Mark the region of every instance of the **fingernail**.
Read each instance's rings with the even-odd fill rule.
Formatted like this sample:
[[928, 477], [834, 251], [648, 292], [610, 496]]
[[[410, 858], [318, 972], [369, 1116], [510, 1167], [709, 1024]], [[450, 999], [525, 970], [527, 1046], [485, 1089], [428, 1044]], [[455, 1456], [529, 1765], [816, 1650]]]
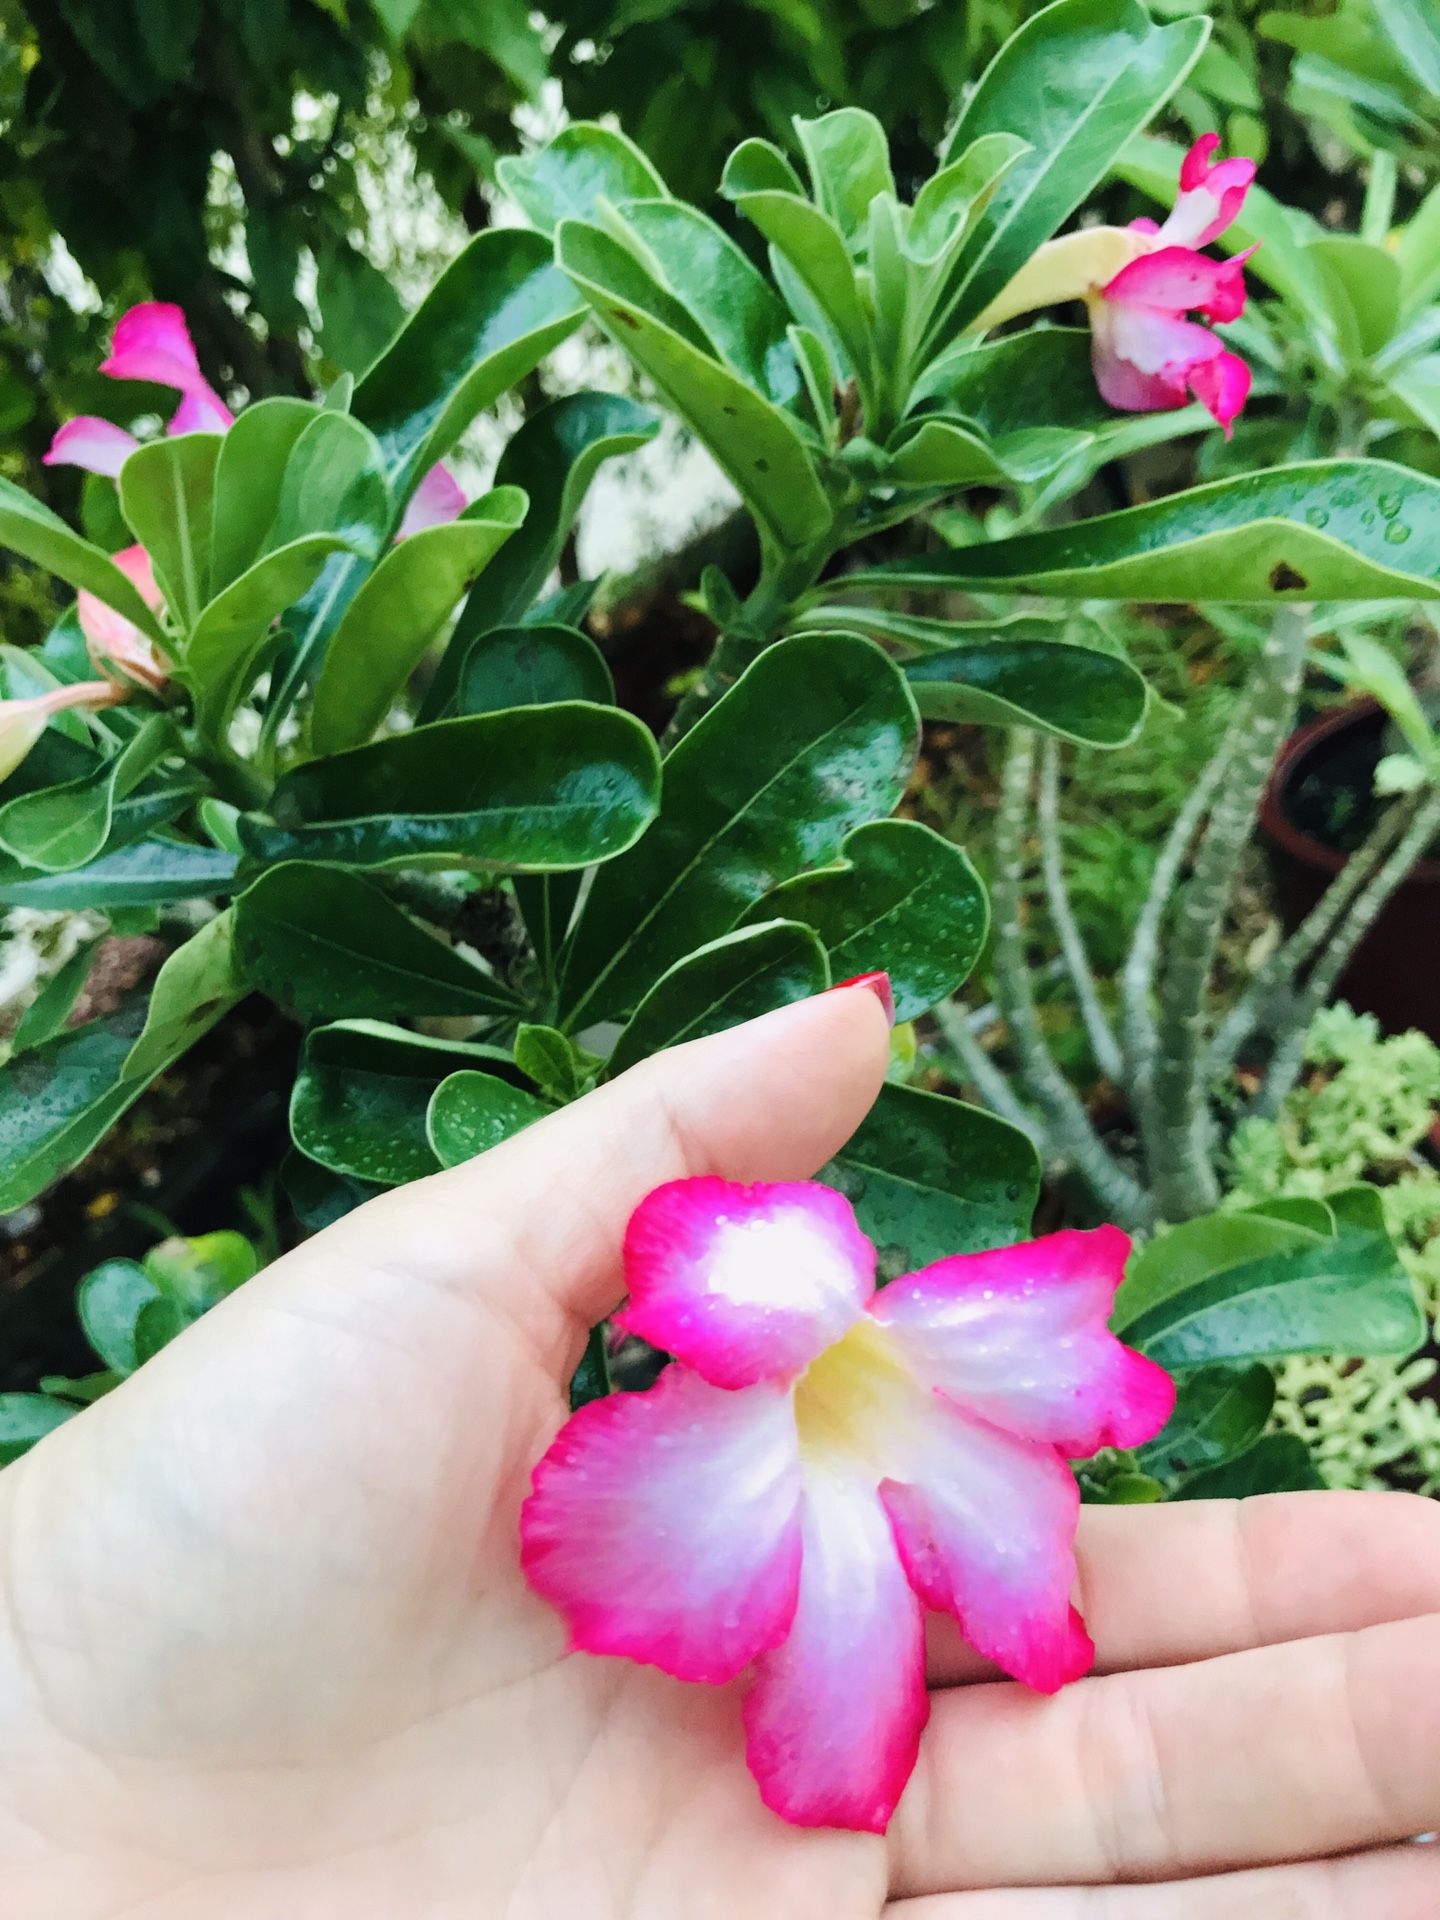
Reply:
[[836, 983], [826, 991], [835, 992], [850, 988], [865, 988], [874, 994], [884, 1008], [888, 1023], [892, 1028], [895, 1024], [895, 1004], [890, 978], [887, 972], [882, 970], [867, 973]]

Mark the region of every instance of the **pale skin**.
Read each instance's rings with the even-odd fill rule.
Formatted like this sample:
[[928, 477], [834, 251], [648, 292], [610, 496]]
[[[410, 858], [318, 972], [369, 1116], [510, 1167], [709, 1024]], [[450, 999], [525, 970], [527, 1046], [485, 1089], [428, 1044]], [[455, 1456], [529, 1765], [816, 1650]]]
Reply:
[[662, 1057], [471, 1165], [382, 1198], [277, 1263], [121, 1388], [0, 1476], [0, 1911], [24, 1920], [778, 1920], [1431, 1920], [1440, 1907], [1440, 1848], [1403, 1843], [1440, 1823], [1440, 1510], [1401, 1496], [1296, 1495], [1245, 1504], [1088, 1511], [1082, 1528], [1080, 1598], [1099, 1646], [1099, 1672], [1050, 1701], [987, 1673], [941, 1622], [932, 1638], [933, 1711], [919, 1766], [887, 1838], [789, 1829], [762, 1808], [742, 1761], [738, 1688], [687, 1687], [629, 1663], [566, 1654], [563, 1626], [521, 1583], [516, 1518], [532, 1467], [565, 1416], [564, 1386], [590, 1323], [618, 1302], [624, 1220], [648, 1188], [686, 1173], [787, 1179], [810, 1176], [852, 1131], [881, 1084], [887, 1035], [875, 998], [852, 988]]

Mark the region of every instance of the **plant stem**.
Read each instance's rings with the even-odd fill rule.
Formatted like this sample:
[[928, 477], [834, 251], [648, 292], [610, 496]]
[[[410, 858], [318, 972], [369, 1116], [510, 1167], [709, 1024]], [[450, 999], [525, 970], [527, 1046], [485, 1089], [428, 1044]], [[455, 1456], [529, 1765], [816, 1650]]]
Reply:
[[1161, 990], [1158, 1047], [1146, 1149], [1157, 1206], [1165, 1219], [1183, 1219], [1214, 1209], [1220, 1197], [1206, 1066], [1205, 1029], [1212, 972], [1237, 873], [1277, 751], [1292, 722], [1305, 661], [1306, 621], [1298, 608], [1280, 607], [1252, 676], [1233, 754], [1220, 780], [1189, 883], [1181, 895]]
[[1330, 943], [1296, 998], [1276, 1038], [1274, 1051], [1253, 1110], [1262, 1117], [1273, 1117], [1296, 1082], [1303, 1062], [1305, 1041], [1313, 1018], [1329, 999], [1354, 952], [1440, 830], [1440, 789], [1429, 789], [1408, 814], [1408, 823], [1388, 856], [1370, 876], [1331, 937]]
[[1228, 732], [1183, 804], [1159, 853], [1120, 979], [1122, 1024], [1128, 1088], [1143, 1135], [1150, 1136], [1157, 1117], [1147, 1110], [1153, 1103], [1152, 1081], [1159, 1048], [1159, 1028], [1153, 1002], [1161, 931], [1182, 867], [1232, 754], [1233, 733]]
[[974, 1086], [985, 1106], [1029, 1136], [1043, 1157], [1048, 1156], [1049, 1143], [1042, 1123], [1020, 1100], [1011, 1087], [1007, 1078], [988, 1053], [963, 1008], [952, 1000], [936, 1004], [932, 1011], [942, 1037], [964, 1077]]
[[1001, 802], [995, 825], [995, 860], [991, 890], [994, 919], [993, 952], [996, 1000], [1004, 1015], [1024, 1083], [1046, 1117], [1055, 1147], [1068, 1156], [1101, 1203], [1120, 1224], [1133, 1227], [1146, 1224], [1150, 1215], [1149, 1200], [1137, 1182], [1113, 1159], [1093, 1127], [1083, 1103], [1053, 1058], [1040, 1027], [1033, 995], [1021, 916], [1024, 853], [1035, 759], [1033, 735], [1016, 730], [1011, 735], [1003, 772]]
[[1074, 990], [1077, 1006], [1100, 1071], [1118, 1086], [1123, 1070], [1120, 1047], [1101, 1002], [1083, 938], [1073, 912], [1064, 872], [1059, 812], [1059, 742], [1048, 736], [1041, 746], [1038, 809], [1042, 871], [1050, 915], [1058, 937], [1062, 957]]
[[1245, 1041], [1295, 991], [1301, 973], [1327, 941], [1400, 836], [1413, 810], [1402, 805], [1388, 808], [1300, 924], [1258, 970], [1215, 1032], [1208, 1054], [1207, 1071], [1212, 1080], [1232, 1068]]

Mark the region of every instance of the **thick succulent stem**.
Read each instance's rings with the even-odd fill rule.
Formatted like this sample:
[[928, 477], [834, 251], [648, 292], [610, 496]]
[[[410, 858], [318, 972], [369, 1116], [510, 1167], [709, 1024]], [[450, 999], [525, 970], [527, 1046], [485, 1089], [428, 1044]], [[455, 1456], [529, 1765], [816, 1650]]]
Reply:
[[1038, 811], [1042, 871], [1050, 916], [1060, 944], [1061, 954], [1075, 994], [1077, 1006], [1100, 1071], [1118, 1085], [1123, 1071], [1121, 1051], [1114, 1031], [1102, 1005], [1082, 934], [1075, 918], [1064, 873], [1059, 814], [1059, 743], [1052, 737], [1045, 740], [1041, 748]]
[[1049, 1142], [1043, 1125], [1013, 1090], [1007, 1077], [988, 1053], [964, 1009], [954, 1001], [939, 1003], [932, 1011], [941, 1035], [959, 1070], [976, 1090], [984, 1106], [1028, 1135], [1042, 1156], [1048, 1155]]

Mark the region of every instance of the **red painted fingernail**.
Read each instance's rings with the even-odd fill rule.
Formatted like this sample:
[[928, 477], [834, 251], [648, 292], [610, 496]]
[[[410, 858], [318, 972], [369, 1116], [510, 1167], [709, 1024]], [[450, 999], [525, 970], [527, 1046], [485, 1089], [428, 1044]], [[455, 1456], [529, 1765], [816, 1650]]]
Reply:
[[849, 988], [862, 987], [874, 993], [885, 1011], [887, 1020], [892, 1028], [895, 1024], [895, 1008], [893, 992], [888, 972], [882, 970], [866, 973], [834, 984], [828, 991], [835, 992]]

